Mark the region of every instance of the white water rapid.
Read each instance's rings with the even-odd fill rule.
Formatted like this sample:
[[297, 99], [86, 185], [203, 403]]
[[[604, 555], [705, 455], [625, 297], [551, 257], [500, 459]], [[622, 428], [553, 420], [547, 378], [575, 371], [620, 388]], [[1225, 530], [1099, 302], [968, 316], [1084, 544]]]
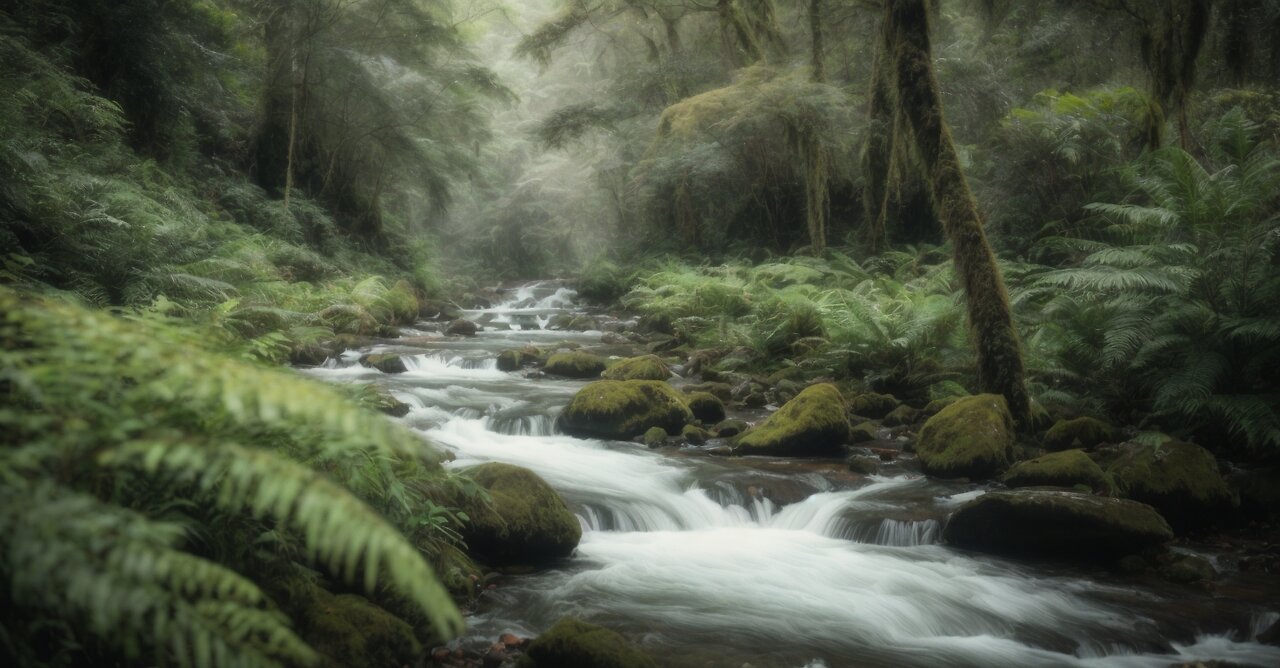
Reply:
[[1280, 649], [1252, 641], [1280, 606], [1223, 606], [1209, 594], [1184, 588], [1145, 588], [1095, 572], [1080, 573], [961, 553], [938, 543], [945, 517], [960, 503], [981, 493], [974, 486], [928, 480], [899, 465], [887, 465], [882, 476], [859, 477], [839, 466], [771, 460], [714, 458], [696, 448], [649, 450], [638, 444], [579, 439], [556, 433], [553, 418], [583, 383], [498, 371], [495, 358], [502, 349], [561, 341], [599, 347], [601, 332], [554, 332], [543, 328], [553, 316], [574, 308], [574, 291], [549, 281], [513, 289], [504, 304], [468, 312], [468, 317], [501, 325], [464, 341], [442, 338], [410, 348], [388, 342], [372, 350], [407, 354], [408, 373], [389, 375], [357, 365], [356, 354], [304, 372], [336, 382], [380, 382], [413, 408], [404, 421], [457, 457], [449, 466], [460, 468], [486, 461], [508, 462], [534, 470], [565, 498], [585, 530], [574, 556], [544, 573], [505, 577], [470, 619], [468, 642], [481, 644], [505, 631], [532, 636], [567, 614], [612, 627], [637, 640], [664, 665], [739, 666], [1164, 666], [1187, 661], [1216, 659], [1261, 666], [1280, 666]]

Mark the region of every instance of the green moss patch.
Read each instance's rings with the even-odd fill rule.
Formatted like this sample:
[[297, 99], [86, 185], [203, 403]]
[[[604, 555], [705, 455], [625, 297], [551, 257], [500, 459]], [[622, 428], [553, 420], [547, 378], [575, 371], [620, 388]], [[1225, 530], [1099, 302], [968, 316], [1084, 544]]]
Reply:
[[1072, 487], [1076, 485], [1084, 485], [1093, 490], [1103, 489], [1105, 485], [1105, 477], [1102, 470], [1083, 450], [1076, 449], [1047, 454], [1031, 460], [1017, 463], [1006, 472], [1001, 480], [1009, 487], [1025, 487], [1047, 485], [1051, 486]]
[[925, 474], [947, 478], [964, 477], [979, 479], [992, 477], [1007, 468], [1011, 460], [1014, 441], [1013, 421], [1003, 396], [991, 394], [982, 394], [960, 399], [940, 411], [926, 422], [920, 433], [916, 448], [918, 457]]
[[518, 665], [527, 668], [657, 668], [655, 661], [616, 632], [572, 618], [563, 618], [532, 642]]
[[1102, 443], [1117, 442], [1119, 438], [1117, 430], [1109, 424], [1101, 420], [1090, 417], [1082, 417], [1070, 420], [1061, 420], [1054, 424], [1046, 433], [1044, 439], [1044, 445], [1047, 450], [1056, 451], [1074, 448], [1091, 448]]
[[486, 463], [465, 470], [467, 474], [489, 494], [491, 504], [468, 503], [464, 508], [470, 519], [462, 532], [469, 549], [480, 559], [496, 565], [536, 565], [569, 555], [581, 539], [581, 526], [559, 495], [542, 479], [527, 469], [503, 463]]
[[661, 427], [669, 434], [677, 434], [693, 417], [684, 397], [663, 381], [624, 381], [604, 380], [588, 384], [576, 394], [559, 418], [560, 427], [567, 433], [576, 436], [628, 440], [642, 434], [652, 427]]
[[864, 417], [878, 419], [883, 418], [899, 406], [900, 402], [894, 397], [890, 395], [867, 392], [854, 397], [849, 403], [849, 409], [853, 414]]
[[1154, 446], [1132, 443], [1124, 446], [1122, 454], [1108, 469], [1120, 492], [1130, 498], [1155, 506], [1180, 531], [1202, 527], [1218, 519], [1232, 508], [1233, 498], [1219, 470], [1213, 455], [1198, 445], [1177, 441], [1169, 441], [1161, 445]]
[[544, 368], [546, 373], [565, 377], [582, 379], [599, 377], [606, 367], [604, 359], [596, 355], [578, 351], [552, 354], [548, 359]]
[[322, 655], [323, 659], [320, 665], [326, 668], [383, 668], [390, 666], [416, 665], [423, 651], [409, 624], [361, 596], [350, 594], [335, 595], [317, 587], [310, 587], [299, 617], [305, 640]]
[[760, 424], [740, 437], [734, 450], [735, 454], [748, 454], [794, 456], [820, 456], [841, 454], [843, 444], [848, 440], [849, 426], [843, 397], [834, 385], [823, 383], [807, 388]]
[[705, 392], [697, 392], [689, 395], [688, 400], [689, 407], [696, 419], [705, 424], [715, 424], [724, 420], [726, 416], [724, 404], [719, 398], [712, 394]]
[[646, 355], [622, 360], [608, 367], [603, 374], [604, 378], [614, 380], [647, 380], [662, 381], [666, 380], [671, 376], [671, 372], [665, 363], [655, 355]]

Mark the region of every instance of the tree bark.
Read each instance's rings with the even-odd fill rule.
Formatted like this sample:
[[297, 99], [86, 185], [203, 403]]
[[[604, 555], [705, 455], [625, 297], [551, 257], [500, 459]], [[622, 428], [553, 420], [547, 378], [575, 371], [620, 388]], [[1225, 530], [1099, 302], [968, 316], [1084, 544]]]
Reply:
[[931, 188], [934, 208], [954, 248], [955, 269], [964, 287], [968, 318], [977, 350], [979, 388], [983, 391], [1003, 395], [1017, 424], [1025, 426], [1029, 422], [1030, 404], [1025, 385], [1022, 355], [1001, 273], [985, 234], [980, 214], [963, 172], [943, 113], [939, 86], [933, 67], [926, 0], [890, 0], [885, 8], [889, 39], [892, 43], [891, 64], [896, 85], [897, 106], [908, 127]]
[[821, 0], [809, 0], [808, 14], [811, 36], [811, 55], [812, 59], [811, 72], [812, 81], [820, 83], [825, 82], [826, 76], [823, 33], [821, 16], [822, 12]]

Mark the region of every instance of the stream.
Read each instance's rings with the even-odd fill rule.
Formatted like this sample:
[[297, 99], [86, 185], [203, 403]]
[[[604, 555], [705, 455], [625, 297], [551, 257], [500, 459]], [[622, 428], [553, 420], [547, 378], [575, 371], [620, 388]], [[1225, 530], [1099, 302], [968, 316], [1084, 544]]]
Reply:
[[[842, 461], [715, 457], [699, 447], [649, 449], [637, 443], [577, 439], [556, 432], [555, 417], [584, 382], [498, 371], [495, 359], [501, 350], [569, 341], [604, 355], [633, 355], [633, 347], [602, 345], [600, 333], [543, 330], [550, 316], [576, 310], [573, 291], [551, 280], [507, 290], [507, 302], [464, 316], [515, 327], [461, 339], [408, 328], [413, 346], [392, 342], [352, 351], [303, 373], [334, 382], [379, 383], [413, 408], [402, 422], [457, 457], [448, 466], [458, 468], [490, 460], [512, 463], [535, 471], [562, 495], [583, 526], [583, 539], [573, 556], [540, 573], [501, 576], [470, 617], [461, 645], [483, 650], [502, 632], [532, 637], [569, 614], [631, 636], [663, 665], [784, 667], [855, 666], [1162, 666], [1210, 658], [1260, 666], [1280, 666], [1280, 649], [1252, 641], [1280, 616], [1274, 581], [1263, 588], [1225, 571], [1215, 591], [1067, 566], [1029, 564], [958, 551], [939, 543], [947, 513], [983, 492], [979, 485], [926, 479], [905, 459], [885, 464], [872, 477], [851, 473]], [[359, 355], [371, 352], [408, 354], [409, 372], [391, 375], [358, 365]], [[759, 421], [768, 411], [731, 412], [730, 416]]]

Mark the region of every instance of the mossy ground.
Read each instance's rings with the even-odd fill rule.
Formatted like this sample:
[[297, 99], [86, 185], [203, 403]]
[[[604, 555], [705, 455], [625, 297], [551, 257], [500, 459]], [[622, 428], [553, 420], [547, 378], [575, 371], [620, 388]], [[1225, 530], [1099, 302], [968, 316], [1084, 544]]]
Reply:
[[463, 532], [468, 545], [479, 558], [499, 565], [520, 565], [541, 563], [569, 555], [582, 537], [580, 525], [558, 494], [542, 479], [529, 470], [503, 463], [486, 463], [466, 470], [467, 475], [488, 492], [491, 502], [488, 506], [474, 502], [465, 508], [470, 519]]
[[807, 388], [759, 425], [740, 437], [736, 443], [735, 454], [748, 454], [802, 456], [818, 456], [839, 454], [848, 438], [849, 427], [844, 399], [834, 385], [823, 383]]
[[588, 384], [577, 393], [560, 416], [560, 426], [571, 435], [627, 440], [642, 434], [652, 427], [661, 427], [669, 434], [678, 434], [686, 423], [692, 420], [693, 416], [683, 395], [663, 381], [625, 381], [603, 380]]
[[1010, 463], [1014, 442], [1013, 422], [1004, 399], [1001, 395], [983, 394], [961, 399], [944, 408], [926, 422], [916, 444], [916, 450], [923, 470], [929, 475], [944, 477], [988, 478], [1003, 471]]

